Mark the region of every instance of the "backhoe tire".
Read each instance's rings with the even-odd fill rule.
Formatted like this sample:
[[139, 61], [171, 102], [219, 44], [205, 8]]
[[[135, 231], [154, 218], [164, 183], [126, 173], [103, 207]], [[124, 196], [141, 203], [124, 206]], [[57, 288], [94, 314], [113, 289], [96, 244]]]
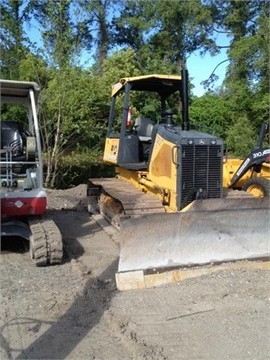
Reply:
[[251, 178], [245, 182], [246, 183], [242, 186], [242, 190], [243, 190], [257, 197], [265, 197], [270, 196], [270, 180], [269, 180], [265, 178], [257, 177], [253, 177], [255, 178]]

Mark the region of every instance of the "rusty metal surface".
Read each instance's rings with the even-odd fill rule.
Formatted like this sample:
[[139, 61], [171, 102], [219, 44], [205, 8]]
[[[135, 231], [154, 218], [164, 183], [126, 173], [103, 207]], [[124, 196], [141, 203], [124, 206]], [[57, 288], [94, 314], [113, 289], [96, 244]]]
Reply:
[[159, 199], [151, 194], [147, 194], [134, 187], [132, 184], [113, 178], [105, 178], [103, 179], [91, 179], [91, 183], [97, 186], [101, 186], [105, 192], [122, 203], [124, 209], [125, 215], [132, 217], [133, 216], [144, 215], [150, 213], [164, 213], [165, 211]]

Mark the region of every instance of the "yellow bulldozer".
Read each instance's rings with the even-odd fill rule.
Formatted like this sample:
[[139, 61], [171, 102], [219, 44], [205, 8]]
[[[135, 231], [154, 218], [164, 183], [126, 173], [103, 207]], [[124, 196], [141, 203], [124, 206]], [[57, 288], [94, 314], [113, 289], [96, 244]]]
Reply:
[[[224, 145], [222, 139], [215, 136], [190, 129], [188, 109], [188, 71], [183, 69], [181, 76], [155, 74], [122, 79], [112, 87], [112, 98], [103, 160], [116, 166], [116, 174], [115, 178], [90, 179], [88, 189], [89, 211], [93, 213], [97, 210], [114, 225], [120, 229], [120, 255], [118, 273], [127, 273], [139, 271], [165, 271], [176, 267], [225, 262], [243, 259], [269, 258], [269, 198], [252, 196], [246, 192], [234, 190], [239, 186], [240, 177], [234, 184], [231, 180], [240, 164], [234, 166], [228, 162], [224, 167]], [[160, 112], [153, 117], [144, 117], [132, 104], [138, 93], [141, 101], [146, 101], [148, 95], [153, 102], [158, 100]], [[174, 110], [179, 110], [182, 120], [182, 124], [175, 120]], [[226, 179], [224, 171], [228, 172]]]

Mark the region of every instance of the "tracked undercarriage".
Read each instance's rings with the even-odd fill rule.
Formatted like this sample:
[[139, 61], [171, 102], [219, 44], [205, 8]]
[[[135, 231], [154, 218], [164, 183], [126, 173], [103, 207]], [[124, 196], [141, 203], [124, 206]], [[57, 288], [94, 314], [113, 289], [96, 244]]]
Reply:
[[45, 217], [41, 219], [31, 219], [29, 223], [31, 234], [29, 239], [30, 255], [36, 266], [40, 266], [53, 265], [58, 264], [62, 262], [63, 250], [62, 237], [60, 232], [53, 220], [52, 221], [49, 217]]
[[52, 219], [50, 219], [48, 215], [43, 217], [36, 217], [29, 219], [26, 221], [13, 219], [2, 221], [1, 228], [1, 237], [20, 237], [29, 241], [29, 248], [30, 256], [36, 266], [45, 266], [59, 264], [62, 262], [63, 252], [62, 236], [58, 228]]
[[88, 186], [88, 209], [90, 213], [94, 213], [98, 211], [114, 226], [119, 229], [121, 221], [128, 218], [135, 218], [144, 215], [155, 213], [164, 213], [165, 210], [160, 200], [152, 195], [150, 195], [134, 187], [130, 184], [123, 182], [113, 178], [105, 178], [103, 179], [90, 179]]
[[[145, 192], [135, 187], [131, 184], [116, 178], [102, 178], [100, 179], [91, 179], [88, 184], [88, 211], [91, 213], [99, 212], [103, 217], [119, 230], [121, 221], [128, 219], [137, 218], [141, 216], [166, 212], [161, 200], [155, 196]], [[252, 204], [253, 208], [260, 207], [262, 202], [267, 203], [267, 199], [259, 201], [253, 202], [254, 196], [244, 191], [228, 189], [224, 189], [224, 198], [220, 199], [208, 199], [208, 201], [195, 201], [188, 207], [188, 211], [204, 211], [208, 210], [213, 211], [221, 209], [243, 208], [244, 209]]]

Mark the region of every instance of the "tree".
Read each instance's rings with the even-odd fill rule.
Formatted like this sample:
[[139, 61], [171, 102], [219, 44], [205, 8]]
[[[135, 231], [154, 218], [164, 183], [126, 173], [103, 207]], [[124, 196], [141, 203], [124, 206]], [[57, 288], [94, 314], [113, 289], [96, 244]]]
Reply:
[[108, 54], [110, 47], [111, 40], [110, 27], [110, 23], [108, 19], [110, 12], [113, 11], [114, 4], [117, 3], [117, 0], [81, 0], [78, 4], [83, 14], [84, 19], [83, 21], [85, 32], [85, 37], [88, 34], [92, 34], [91, 36], [95, 39], [96, 49], [95, 54], [95, 58], [97, 65], [98, 70], [101, 71], [102, 65]]
[[78, 30], [79, 28], [78, 24], [74, 22], [74, 17], [72, 16], [74, 3], [70, 0], [60, 0], [56, 2], [52, 0], [37, 0], [31, 3], [31, 10], [36, 20], [40, 23], [43, 46], [46, 51], [46, 58], [47, 64], [46, 75], [41, 98], [42, 102], [40, 117], [44, 150], [46, 161], [46, 169], [45, 186], [50, 187], [55, 187], [57, 183], [59, 174], [60, 158], [67, 150], [67, 148], [75, 148], [71, 144], [76, 132], [79, 134], [78, 127], [78, 122], [74, 121], [74, 126], [70, 125], [75, 115], [72, 113], [73, 101], [77, 101], [76, 94], [76, 90], [80, 91], [79, 86], [79, 81], [81, 74], [74, 66], [75, 60], [80, 52], [82, 37]]
[[124, 2], [124, 7], [120, 14], [114, 17], [112, 22], [114, 34], [114, 40], [115, 44], [125, 47], [131, 47], [136, 52], [138, 63], [140, 64], [142, 73], [149, 73], [164, 69], [170, 73], [174, 73], [179, 72], [179, 63], [185, 61], [189, 54], [198, 49], [214, 52], [219, 51], [212, 38], [211, 19], [211, 6], [203, 4], [200, 0], [183, 1], [175, 0], [156, 0], [151, 2], [140, 0], [129, 0]]
[[31, 3], [31, 10], [35, 19], [40, 25], [44, 48], [46, 49], [47, 59], [49, 65], [61, 69], [72, 65], [80, 52], [81, 41], [81, 37], [79, 33], [78, 27], [75, 23], [72, 15], [73, 9], [73, 0], [58, 0], [57, 2], [52, 0], [37, 0]]
[[[20, 70], [20, 64], [31, 54], [28, 46], [29, 42], [24, 30], [24, 26], [29, 18], [28, 0], [0, 0], [0, 19], [1, 23], [0, 32], [0, 51], [1, 55], [0, 60], [1, 74], [1, 78], [12, 80], [26, 80]], [[27, 116], [28, 116], [27, 108], [12, 104], [1, 104], [1, 120], [9, 120], [18, 121], [22, 123], [28, 124]], [[31, 80], [33, 81], [33, 75]]]
[[192, 101], [189, 112], [191, 125], [198, 130], [209, 133], [222, 138], [225, 139], [229, 119], [228, 118], [226, 104], [224, 99], [218, 94], [208, 93], [199, 98], [195, 97]]
[[[250, 0], [244, 1], [236, 0], [234, 1], [228, 0], [221, 2], [212, 1], [212, 5], [215, 10], [216, 17], [215, 18], [216, 23], [230, 33], [231, 39], [231, 43], [227, 53], [230, 60], [224, 84], [224, 89], [223, 96], [225, 96], [230, 121], [227, 131], [228, 141], [228, 146], [239, 155], [240, 151], [239, 147], [235, 148], [237, 143], [246, 144], [254, 143], [260, 124], [268, 120], [269, 108], [269, 101], [267, 101], [269, 81], [269, 52], [268, 48], [269, 40], [269, 6], [267, 1], [263, 0]], [[237, 139], [241, 138], [241, 141], [235, 142], [233, 139], [233, 133]], [[242, 147], [242, 155], [245, 155], [244, 145]], [[239, 129], [242, 129], [239, 134]]]
[[1, 70], [1, 77], [4, 78], [16, 80], [19, 78], [19, 63], [26, 55], [29, 52], [26, 43], [27, 38], [22, 27], [28, 18], [27, 6], [28, 0], [0, 0], [0, 12], [1, 20], [0, 36], [1, 46], [0, 44], [1, 54], [0, 62]]

